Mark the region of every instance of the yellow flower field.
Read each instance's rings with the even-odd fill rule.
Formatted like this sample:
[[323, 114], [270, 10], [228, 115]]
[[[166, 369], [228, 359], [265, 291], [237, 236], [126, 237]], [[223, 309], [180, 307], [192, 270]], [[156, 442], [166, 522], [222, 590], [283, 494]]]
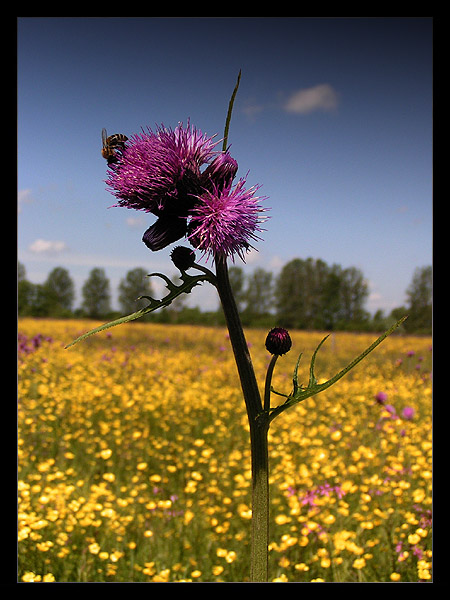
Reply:
[[[19, 582], [238, 582], [248, 580], [251, 507], [250, 454], [247, 420], [232, 352], [225, 329], [131, 323], [100, 333], [66, 350], [64, 346], [96, 324], [89, 321], [19, 320], [19, 528]], [[391, 336], [357, 367], [333, 387], [287, 411], [274, 421], [269, 432], [271, 509], [270, 580], [276, 582], [431, 581], [431, 410], [431, 338]], [[338, 333], [331, 335], [318, 354], [316, 376], [330, 378], [369, 345], [378, 335]], [[278, 360], [273, 379], [273, 388], [288, 393], [292, 387], [292, 372], [299, 352], [305, 353], [299, 371], [299, 382], [306, 382], [310, 356], [324, 335], [319, 332], [291, 332], [293, 350]], [[261, 388], [270, 356], [263, 346], [267, 331], [251, 330], [246, 333]], [[283, 399], [272, 394], [272, 405]]]

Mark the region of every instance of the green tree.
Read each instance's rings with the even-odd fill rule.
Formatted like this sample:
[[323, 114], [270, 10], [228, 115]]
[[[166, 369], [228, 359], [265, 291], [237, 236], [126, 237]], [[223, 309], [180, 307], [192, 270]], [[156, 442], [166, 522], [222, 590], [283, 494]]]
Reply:
[[342, 315], [341, 317], [345, 324], [354, 323], [360, 323], [367, 320], [368, 314], [364, 309], [364, 304], [368, 295], [368, 286], [361, 271], [355, 267], [350, 267], [342, 271], [340, 296]]
[[26, 271], [25, 267], [22, 263], [18, 262], [17, 275], [17, 293], [18, 315], [21, 316], [31, 316], [33, 307], [34, 300], [36, 293], [36, 286], [26, 279]]
[[[54, 269], [43, 284], [33, 284], [26, 279], [26, 271], [24, 266], [18, 262], [18, 284], [17, 288], [18, 304], [18, 316], [25, 316], [43, 317], [52, 316], [61, 316], [69, 314], [71, 305], [66, 303], [71, 299], [63, 293], [67, 283], [70, 288], [71, 281], [64, 276], [58, 269]], [[62, 285], [56, 285], [58, 281]]]
[[244, 295], [246, 306], [242, 314], [243, 321], [250, 324], [269, 314], [273, 304], [273, 283], [272, 285], [273, 276], [272, 272], [267, 271], [261, 268], [257, 268], [253, 272], [247, 279], [247, 284]]
[[432, 326], [432, 266], [418, 267], [414, 273], [410, 284], [406, 291], [407, 301], [407, 313], [409, 316], [405, 324], [406, 331], [414, 331], [426, 333], [431, 332]]
[[31, 312], [32, 316], [39, 317], [45, 317], [52, 316], [53, 305], [46, 286], [43, 284], [36, 284], [34, 287], [34, 291]]
[[230, 266], [229, 271], [229, 277], [230, 283], [239, 311], [243, 310], [245, 299], [245, 293], [244, 289], [245, 281], [245, 276], [243, 271], [241, 267]]
[[[326, 309], [324, 302], [327, 297], [325, 293], [327, 289], [329, 273], [329, 269], [326, 263], [320, 259], [307, 258], [306, 260], [295, 258], [284, 266], [277, 280], [275, 294], [278, 322], [281, 326], [304, 329], [321, 328], [325, 327]], [[328, 296], [332, 299], [335, 298], [329, 292]]]
[[330, 330], [363, 324], [368, 319], [369, 315], [364, 309], [364, 303], [368, 294], [367, 284], [361, 272], [353, 266], [343, 270], [339, 265], [328, 266], [323, 260], [310, 258], [304, 259], [295, 258], [284, 266], [277, 280], [275, 295], [278, 322], [281, 326], [294, 328], [309, 329], [325, 329]]
[[327, 284], [330, 270], [326, 262], [320, 259], [307, 258], [305, 262], [305, 280], [304, 284], [305, 288], [305, 308], [306, 312], [305, 317], [308, 323], [307, 327], [311, 329], [323, 329], [325, 326], [325, 302], [324, 290]]
[[120, 281], [119, 288], [119, 294], [118, 298], [121, 311], [124, 314], [128, 314], [136, 311], [144, 307], [149, 303], [145, 300], [137, 300], [138, 297], [144, 295], [152, 296], [152, 286], [146, 270], [142, 268], [136, 268], [127, 272], [125, 278]]
[[338, 264], [333, 264], [329, 270], [327, 278], [322, 291], [322, 308], [323, 328], [326, 330], [334, 330], [341, 317], [341, 301], [340, 297], [342, 282], [342, 268]]
[[20, 282], [26, 279], [26, 270], [24, 265], [18, 261], [17, 270], [17, 278], [18, 282]]
[[49, 274], [43, 286], [43, 292], [47, 297], [47, 301], [49, 308], [49, 313], [53, 316], [68, 316], [72, 313], [72, 308], [75, 296], [75, 286], [67, 270], [61, 267], [55, 267]]
[[296, 258], [284, 265], [277, 279], [275, 290], [275, 298], [277, 313], [277, 324], [286, 328], [294, 328], [301, 329], [307, 327], [306, 317], [304, 287], [305, 270], [304, 265], [304, 260]]
[[34, 301], [36, 293], [36, 285], [35, 285], [25, 279], [18, 282], [17, 291], [18, 315], [21, 316], [33, 316], [33, 309]]
[[83, 300], [82, 307], [88, 316], [96, 319], [104, 317], [111, 312], [110, 299], [110, 285], [103, 268], [95, 268], [91, 270], [88, 278], [84, 284], [82, 290], [82, 294]]

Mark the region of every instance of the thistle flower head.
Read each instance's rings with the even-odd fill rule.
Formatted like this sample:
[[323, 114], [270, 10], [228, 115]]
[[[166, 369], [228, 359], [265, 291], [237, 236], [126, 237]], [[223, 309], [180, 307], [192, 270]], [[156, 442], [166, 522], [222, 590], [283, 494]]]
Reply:
[[202, 165], [207, 164], [214, 155], [215, 142], [212, 137], [208, 137], [188, 123], [187, 128], [180, 124], [174, 130], [161, 126], [154, 132], [150, 129], [141, 134], [136, 134], [129, 140], [118, 161], [110, 166], [109, 176], [106, 182], [113, 194], [117, 197], [119, 206], [150, 212], [158, 216], [186, 214], [193, 202], [192, 195], [200, 190], [200, 169]]
[[214, 182], [209, 190], [205, 190], [203, 194], [198, 197], [198, 202], [190, 212], [191, 218], [189, 229], [189, 238], [193, 246], [209, 255], [231, 257], [237, 254], [244, 260], [244, 252], [251, 248], [250, 241], [259, 239], [255, 232], [262, 231], [259, 225], [266, 218], [261, 215], [266, 210], [259, 205], [260, 197], [254, 196], [260, 186], [254, 186], [248, 189], [244, 187], [246, 182], [245, 178], [241, 178], [235, 186], [229, 181], [220, 189]]
[[257, 239], [255, 232], [260, 230], [262, 208], [258, 204], [259, 198], [255, 197], [256, 187], [245, 190], [243, 178], [233, 189], [232, 184], [237, 172], [238, 164], [227, 151], [220, 152], [215, 150], [216, 142], [189, 124], [185, 127], [181, 124], [173, 130], [162, 126], [153, 131], [149, 129], [141, 134], [132, 136], [116, 156], [117, 160], [109, 165], [109, 175], [106, 182], [118, 201], [116, 205], [152, 213], [159, 219], [145, 231], [142, 239], [149, 249], [157, 251], [187, 235], [193, 245], [208, 254], [231, 256], [237, 254], [243, 258], [243, 251], [250, 247], [250, 241]]

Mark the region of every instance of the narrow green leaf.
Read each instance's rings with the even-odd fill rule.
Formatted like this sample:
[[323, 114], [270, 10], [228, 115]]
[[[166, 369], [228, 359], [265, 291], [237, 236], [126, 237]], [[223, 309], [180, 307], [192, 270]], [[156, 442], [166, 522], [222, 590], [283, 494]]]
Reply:
[[229, 129], [233, 107], [236, 95], [239, 87], [241, 75], [241, 71], [240, 69], [238, 76], [236, 85], [234, 89], [229, 103], [224, 132], [223, 144], [222, 149], [224, 153], [227, 150], [228, 140]]
[[299, 388], [298, 381], [298, 369], [301, 358], [303, 353], [300, 353], [295, 366], [293, 376], [293, 394], [295, 395], [297, 392]]
[[69, 344], [64, 347], [67, 349], [90, 336], [113, 327], [139, 318], [152, 311], [152, 310], [156, 310], [160, 306], [155, 306], [150, 309], [147, 307], [129, 315], [120, 318], [97, 327], [91, 330], [80, 336], [73, 341]]
[[172, 282], [169, 278], [160, 273], [152, 273], [148, 276], [157, 276], [162, 278], [166, 282], [169, 293], [160, 300], [155, 299], [150, 296], [141, 296], [137, 299], [145, 299], [149, 301], [149, 305], [133, 313], [120, 318], [97, 327], [87, 332], [80, 336], [65, 347], [67, 349], [90, 336], [118, 325], [126, 323], [141, 317], [160, 308], [170, 305], [173, 300], [183, 293], [190, 293], [193, 288], [203, 282], [208, 281], [214, 285], [216, 285], [214, 274], [204, 267], [197, 265], [193, 266], [204, 273], [203, 274], [194, 276], [189, 275], [185, 272], [181, 272], [180, 280], [183, 282], [178, 286]]
[[314, 373], [315, 362], [317, 354], [319, 350], [329, 336], [327, 334], [319, 344], [316, 349], [312, 356], [310, 366], [310, 375], [309, 379], [308, 388], [312, 387], [312, 386], [316, 385], [317, 381], [317, 380]]

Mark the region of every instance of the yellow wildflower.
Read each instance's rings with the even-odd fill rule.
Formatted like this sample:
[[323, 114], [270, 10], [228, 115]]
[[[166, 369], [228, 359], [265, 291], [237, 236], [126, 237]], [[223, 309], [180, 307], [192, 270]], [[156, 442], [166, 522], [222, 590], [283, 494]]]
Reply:
[[366, 564], [366, 562], [364, 558], [359, 558], [355, 559], [352, 565], [355, 569], [363, 569]]

